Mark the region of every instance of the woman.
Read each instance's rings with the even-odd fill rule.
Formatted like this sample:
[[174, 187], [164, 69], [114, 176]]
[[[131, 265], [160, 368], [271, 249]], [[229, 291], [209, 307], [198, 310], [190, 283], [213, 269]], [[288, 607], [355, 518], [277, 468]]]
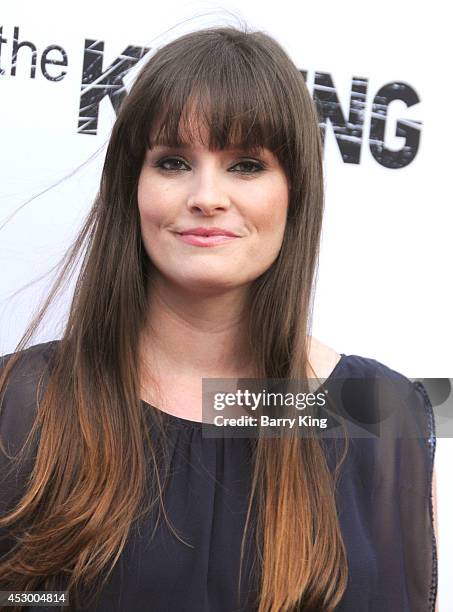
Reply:
[[[403, 611], [433, 610], [436, 596], [436, 555], [430, 495], [435, 440], [429, 398], [421, 384], [410, 383], [411, 394], [398, 413], [401, 427], [418, 426], [422, 439], [352, 439], [344, 445], [324, 444], [315, 437], [204, 438], [201, 426], [202, 378], [288, 378], [382, 377], [396, 384], [409, 380], [371, 358], [340, 354], [312, 338], [309, 330], [323, 209], [322, 151], [316, 112], [299, 71], [276, 41], [264, 34], [220, 27], [188, 34], [158, 50], [142, 69], [116, 120], [108, 147], [99, 193], [85, 226], [74, 244], [50, 300], [84, 248], [86, 250], [62, 340], [25, 347], [31, 328], [13, 354], [3, 358], [2, 439], [10, 456], [3, 455], [2, 531], [7, 535], [0, 567], [2, 590], [68, 590], [74, 609], [180, 611], [284, 610]], [[11, 460], [29, 436], [21, 464]], [[41, 322], [45, 307], [34, 322], [33, 329]]]

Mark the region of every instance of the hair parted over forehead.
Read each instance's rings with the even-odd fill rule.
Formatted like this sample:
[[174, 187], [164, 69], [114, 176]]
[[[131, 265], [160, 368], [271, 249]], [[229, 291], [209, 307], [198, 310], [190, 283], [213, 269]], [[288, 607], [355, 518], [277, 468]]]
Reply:
[[304, 154], [306, 164], [310, 164], [310, 139], [316, 150], [316, 140], [312, 134], [316, 113], [301, 73], [281, 46], [272, 38], [261, 32], [244, 32], [229, 28], [213, 28], [187, 34], [169, 43], [154, 53], [138, 76], [120, 111], [124, 118], [128, 147], [134, 158], [143, 157], [145, 148], [161, 144], [177, 146], [199, 142], [211, 150], [231, 148], [250, 150], [266, 147], [276, 155], [285, 170], [290, 184], [300, 159]]

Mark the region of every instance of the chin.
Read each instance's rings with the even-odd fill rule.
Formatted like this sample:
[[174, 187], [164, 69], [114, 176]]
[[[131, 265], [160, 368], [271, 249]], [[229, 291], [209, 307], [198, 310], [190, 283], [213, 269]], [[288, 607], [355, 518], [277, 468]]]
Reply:
[[214, 274], [200, 276], [188, 274], [175, 280], [178, 284], [188, 290], [207, 293], [234, 289], [245, 284], [247, 282], [241, 277], [236, 277], [219, 273], [215, 274]]

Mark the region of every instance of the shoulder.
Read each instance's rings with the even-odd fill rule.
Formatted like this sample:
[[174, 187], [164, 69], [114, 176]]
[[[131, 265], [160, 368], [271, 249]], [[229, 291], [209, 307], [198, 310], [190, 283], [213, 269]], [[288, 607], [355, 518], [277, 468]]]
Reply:
[[412, 383], [409, 378], [402, 373], [383, 363], [373, 357], [356, 354], [349, 354], [341, 353], [328, 345], [309, 335], [309, 347], [308, 356], [310, 365], [317, 377], [326, 379], [333, 373], [337, 376], [344, 379], [353, 378], [368, 379], [371, 381], [383, 381], [389, 385], [395, 392], [399, 391], [405, 393], [412, 389]]
[[308, 357], [309, 367], [312, 369], [311, 374], [318, 378], [327, 378], [334, 369], [342, 357], [336, 350], [312, 336], [308, 336]]
[[330, 346], [309, 335], [309, 346], [308, 357], [310, 366], [318, 378], [328, 379], [333, 374], [332, 378], [351, 381], [358, 379], [363, 382], [357, 385], [349, 384], [349, 388], [354, 387], [363, 391], [367, 388], [380, 388], [381, 395], [384, 391], [387, 400], [392, 399], [388, 396], [393, 395], [394, 402], [398, 399], [415, 397], [425, 403], [429, 398], [423, 383], [411, 381], [406, 375], [373, 357], [362, 355], [341, 353]]
[[396, 438], [425, 438], [431, 446], [435, 444], [435, 425], [433, 409], [427, 388], [420, 380], [410, 378], [404, 373], [373, 357], [356, 354], [343, 354], [335, 372], [334, 380], [341, 395], [341, 404], [353, 421], [365, 424], [365, 428], [383, 437]]
[[16, 353], [11, 353], [0, 356], [0, 376], [6, 371], [8, 363], [11, 361], [13, 364], [12, 368], [8, 375], [5, 391], [5, 396], [9, 397], [14, 396], [18, 396], [24, 398], [33, 386], [39, 382], [39, 377], [48, 372], [52, 364], [59, 341], [53, 340], [47, 342], [36, 344]]
[[59, 340], [52, 340], [45, 342], [36, 344], [26, 348], [16, 353], [8, 353], [0, 356], [0, 368], [4, 368], [9, 360], [11, 358], [15, 355], [19, 355], [18, 364], [21, 364], [23, 368], [33, 368], [48, 364], [52, 357], [59, 342]]
[[408, 378], [408, 376], [373, 357], [363, 355], [341, 353], [330, 346], [309, 335], [309, 362], [315, 373], [320, 378], [328, 379], [330, 374], [335, 373], [335, 378], [339, 377], [342, 380], [359, 379], [369, 381], [369, 385], [363, 384], [359, 385], [361, 390], [368, 388], [378, 389], [381, 394], [381, 399], [387, 403], [387, 410], [390, 405], [409, 408], [412, 413], [421, 415], [423, 417], [429, 417], [432, 407], [428, 392], [422, 381]]

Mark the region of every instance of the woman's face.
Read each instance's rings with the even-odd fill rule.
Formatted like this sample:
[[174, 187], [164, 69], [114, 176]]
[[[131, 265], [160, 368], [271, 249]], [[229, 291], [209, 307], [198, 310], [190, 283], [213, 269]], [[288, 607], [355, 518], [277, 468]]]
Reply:
[[[212, 152], [201, 144], [195, 142], [186, 147], [157, 146], [147, 150], [139, 179], [138, 190], [138, 203], [142, 236], [145, 249], [161, 279], [187, 289], [206, 291], [231, 289], [251, 283], [269, 268], [278, 255], [284, 235], [288, 205], [288, 187], [285, 174], [276, 157], [267, 149], [256, 151], [223, 150]], [[190, 234], [191, 229], [206, 234], [214, 229], [235, 235], [195, 236]]]

